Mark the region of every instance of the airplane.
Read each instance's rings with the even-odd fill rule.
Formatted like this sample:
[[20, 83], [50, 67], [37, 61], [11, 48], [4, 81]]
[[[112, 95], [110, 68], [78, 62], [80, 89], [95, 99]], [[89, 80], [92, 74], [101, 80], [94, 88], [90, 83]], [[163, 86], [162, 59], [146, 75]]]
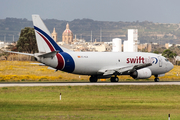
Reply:
[[170, 71], [174, 67], [173, 64], [164, 57], [160, 55], [152, 53], [136, 52], [75, 52], [58, 45], [53, 39], [49, 31], [39, 15], [32, 15], [32, 17], [35, 33], [37, 43], [39, 52], [34, 54], [17, 52], [7, 51], [8, 52], [27, 55], [33, 56], [39, 62], [56, 70], [64, 71], [70, 73], [82, 75], [87, 75], [91, 76], [89, 79], [90, 82], [96, 82], [102, 78], [110, 78], [110, 82], [118, 82], [120, 79], [116, 76], [123, 75], [129, 75], [135, 79], [145, 79], [150, 78], [153, 74], [155, 77], [154, 82], [159, 82], [159, 77], [164, 76], [166, 72]]

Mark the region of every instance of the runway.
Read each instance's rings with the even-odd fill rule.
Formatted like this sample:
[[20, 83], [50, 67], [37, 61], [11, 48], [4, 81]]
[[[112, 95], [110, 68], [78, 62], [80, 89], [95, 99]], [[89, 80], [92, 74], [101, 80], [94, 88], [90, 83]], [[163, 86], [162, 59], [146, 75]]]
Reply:
[[174, 81], [176, 82], [172, 81], [174, 82], [120, 82], [116, 83], [106, 82], [99, 82], [95, 83], [85, 82], [84, 83], [80, 82], [35, 82], [31, 83], [33, 82], [23, 83], [0, 83], [0, 87], [7, 87], [22, 86], [22, 87], [25, 86], [94, 86], [92, 85], [101, 86], [108, 86], [112, 85], [110, 86], [117, 85], [180, 85], [180, 81]]

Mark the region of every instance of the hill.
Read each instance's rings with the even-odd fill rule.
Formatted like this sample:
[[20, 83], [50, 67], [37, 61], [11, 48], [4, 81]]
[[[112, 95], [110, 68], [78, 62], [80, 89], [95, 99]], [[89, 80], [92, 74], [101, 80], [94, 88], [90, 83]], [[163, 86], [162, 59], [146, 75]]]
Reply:
[[[82, 38], [86, 40], [86, 41], [90, 41], [91, 37], [91, 32], [92, 30], [93, 40], [97, 39], [95, 40], [99, 41], [100, 39], [100, 28], [102, 31], [102, 41], [110, 41], [112, 38], [119, 37], [124, 40], [127, 39], [127, 29], [138, 29], [138, 31], [139, 39], [141, 43], [150, 42], [155, 42], [162, 43], [169, 42], [174, 44], [176, 43], [180, 43], [179, 41], [180, 37], [180, 28], [179, 24], [168, 24], [155, 23], [147, 21], [139, 22], [140, 21], [132, 22], [126, 22], [118, 21], [120, 22], [100, 21], [96, 21], [89, 19], [76, 19], [72, 21], [68, 21], [52, 19], [45, 19], [47, 20], [43, 20], [50, 31], [51, 33], [54, 27], [55, 27], [58, 34], [58, 41], [62, 41], [62, 34], [65, 29], [67, 23], [69, 23], [71, 29], [74, 35], [76, 34], [78, 38]], [[13, 41], [13, 36], [14, 34], [14, 39], [16, 42], [19, 38], [20, 31], [25, 27], [33, 27], [33, 22], [26, 19], [9, 18], [5, 18], [7, 19], [1, 19], [0, 22], [0, 40], [3, 41], [6, 39], [6, 41]]]

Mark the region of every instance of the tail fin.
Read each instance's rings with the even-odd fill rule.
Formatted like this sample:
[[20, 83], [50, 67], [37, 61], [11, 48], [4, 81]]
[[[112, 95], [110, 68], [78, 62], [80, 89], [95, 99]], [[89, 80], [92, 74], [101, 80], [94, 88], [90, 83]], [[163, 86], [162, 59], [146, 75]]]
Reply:
[[37, 42], [39, 53], [46, 53], [55, 51], [64, 52], [62, 48], [61, 47], [57, 45], [57, 43], [53, 40], [49, 31], [42, 20], [39, 15], [32, 15], [32, 17], [35, 33]]

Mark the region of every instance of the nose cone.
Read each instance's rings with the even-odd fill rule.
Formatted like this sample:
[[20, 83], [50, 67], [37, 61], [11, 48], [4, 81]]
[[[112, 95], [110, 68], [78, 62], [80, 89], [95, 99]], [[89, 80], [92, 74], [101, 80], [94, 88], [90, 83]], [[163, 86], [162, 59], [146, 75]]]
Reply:
[[171, 62], [169, 62], [168, 67], [168, 71], [172, 70], [174, 66]]

